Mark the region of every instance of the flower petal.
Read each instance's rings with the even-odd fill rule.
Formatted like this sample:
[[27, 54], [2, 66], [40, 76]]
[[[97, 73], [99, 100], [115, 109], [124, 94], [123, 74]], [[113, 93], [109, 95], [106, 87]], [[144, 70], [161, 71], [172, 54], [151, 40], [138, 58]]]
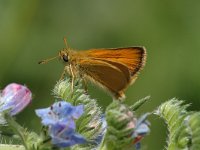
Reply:
[[31, 102], [32, 98], [32, 94], [30, 90], [25, 86], [19, 84], [13, 83], [8, 85], [3, 89], [3, 90], [1, 94], [0, 103], [1, 103], [0, 108], [0, 112], [5, 110], [10, 109], [10, 115], [15, 115], [20, 112]]
[[72, 114], [73, 118], [77, 119], [83, 114], [84, 110], [84, 106], [82, 105], [78, 105], [80, 106], [76, 106], [75, 105], [74, 110]]
[[83, 105], [75, 106], [73, 106], [69, 103], [64, 101], [60, 101], [55, 103], [50, 107], [42, 109], [38, 109], [35, 111], [37, 115], [37, 116], [41, 117], [42, 121], [42, 124], [49, 127], [49, 135], [51, 136], [53, 144], [59, 147], [65, 147], [72, 146], [72, 145], [84, 143], [86, 141], [84, 137], [75, 132], [76, 127], [75, 120], [76, 119], [78, 119], [83, 113]]
[[54, 124], [60, 122], [58, 123], [66, 124], [73, 119], [78, 119], [83, 112], [83, 105], [75, 106], [73, 106], [69, 103], [64, 101], [60, 101], [55, 103], [50, 107], [42, 109], [39, 109], [35, 110], [37, 116], [41, 117], [43, 126], [44, 125], [49, 125]]

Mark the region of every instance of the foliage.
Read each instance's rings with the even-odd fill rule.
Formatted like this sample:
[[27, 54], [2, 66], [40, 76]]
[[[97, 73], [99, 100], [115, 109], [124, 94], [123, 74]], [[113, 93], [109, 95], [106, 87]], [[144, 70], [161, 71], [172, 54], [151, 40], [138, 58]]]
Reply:
[[[81, 87], [80, 80], [76, 80], [75, 85], [72, 92], [70, 79], [65, 79], [56, 84], [53, 90], [53, 94], [57, 100], [49, 107], [45, 108], [37, 109], [35, 114], [43, 120], [41, 122], [43, 126], [40, 133], [37, 133], [20, 125], [15, 119], [15, 114], [21, 112], [28, 104], [31, 100], [31, 93], [28, 89], [27, 93], [21, 90], [21, 85], [16, 85], [20, 88], [16, 88], [15, 84], [10, 84], [15, 87], [10, 89], [10, 88], [3, 93], [1, 93], [0, 120], [1, 138], [6, 136], [13, 140], [17, 140], [20, 145], [15, 149], [40, 150], [49, 150], [53, 149], [58, 150], [66, 149], [77, 150], [126, 150], [136, 148], [137, 150], [141, 148], [140, 140], [146, 136], [150, 131], [149, 127], [150, 123], [145, 119], [152, 113], [146, 113], [140, 117], [136, 117], [136, 111], [150, 98], [148, 96], [140, 100], [129, 106], [119, 101], [114, 101], [107, 106], [105, 113], [103, 113], [96, 100], [91, 98]], [[178, 100], [174, 98], [161, 104], [153, 113], [164, 119], [167, 125], [169, 132], [167, 143], [167, 150], [196, 150], [200, 149], [200, 112], [195, 112], [187, 111], [188, 104], [183, 104], [183, 100]], [[16, 145], [12, 145], [1, 144], [0, 147], [6, 150], [5, 146], [11, 148]], [[16, 109], [16, 113], [11, 113]], [[8, 96], [4, 94], [8, 92]], [[23, 102], [27, 102], [24, 106]]]
[[158, 115], [165, 120], [166, 123], [169, 131], [167, 146], [166, 150], [180, 150], [178, 149], [187, 150], [196, 150], [200, 149], [200, 112], [191, 112], [186, 110], [186, 108], [190, 105], [186, 104], [183, 105], [183, 101], [174, 98], [170, 100], [161, 104], [155, 112], [156, 115]]
[[[111, 150], [120, 149], [132, 149], [133, 146], [138, 144], [140, 140], [138, 137], [144, 137], [149, 131], [148, 125], [145, 123], [146, 117], [143, 119], [137, 119], [134, 111], [142, 105], [146, 99], [141, 100], [130, 107], [118, 101], [113, 101], [107, 108], [105, 114], [103, 113], [96, 100], [91, 98], [82, 88], [79, 80], [76, 81], [72, 92], [70, 79], [66, 79], [58, 82], [53, 89], [53, 94], [56, 98], [55, 103], [49, 107], [36, 110], [36, 115], [40, 117], [43, 120], [41, 122], [43, 126], [40, 133], [31, 132], [30, 130], [23, 127], [15, 121], [14, 116], [9, 114], [15, 106], [11, 105], [8, 109], [4, 109], [1, 113], [2, 119], [4, 119], [5, 123], [1, 125], [1, 133], [13, 139], [16, 138], [23, 147], [19, 147], [19, 149], [36, 150], [34, 149], [40, 150], [61, 149], [84, 150], [95, 149], [103, 150], [107, 149]], [[12, 99], [11, 102], [20, 102], [20, 99]], [[115, 146], [120, 144], [120, 146]]]

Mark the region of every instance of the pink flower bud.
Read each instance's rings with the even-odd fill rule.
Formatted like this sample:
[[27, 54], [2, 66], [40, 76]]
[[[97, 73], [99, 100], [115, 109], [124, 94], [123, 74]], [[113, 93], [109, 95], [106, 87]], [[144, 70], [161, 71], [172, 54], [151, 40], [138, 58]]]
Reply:
[[31, 102], [32, 98], [32, 94], [30, 90], [25, 86], [18, 84], [14, 83], [10, 83], [12, 84], [7, 85], [3, 90], [0, 96], [0, 112], [4, 111], [5, 110], [10, 109], [10, 114], [11, 116], [15, 115], [20, 112]]

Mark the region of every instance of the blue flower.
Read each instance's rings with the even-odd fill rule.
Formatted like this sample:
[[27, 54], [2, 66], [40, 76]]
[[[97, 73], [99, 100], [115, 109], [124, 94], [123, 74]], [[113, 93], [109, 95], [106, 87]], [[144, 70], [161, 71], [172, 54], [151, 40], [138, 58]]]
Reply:
[[150, 130], [148, 126], [151, 124], [146, 120], [146, 119], [149, 114], [147, 113], [143, 115], [137, 120], [136, 126], [136, 130], [134, 132], [133, 136], [135, 137], [139, 135], [143, 136], [150, 132]]
[[132, 135], [132, 136], [134, 139], [133, 143], [134, 143], [137, 150], [139, 150], [141, 146], [140, 142], [143, 137], [150, 132], [149, 126], [150, 124], [146, 119], [149, 114], [150, 113], [147, 113], [143, 115], [137, 120], [136, 127]]
[[57, 123], [61, 124], [65, 124], [69, 121], [71, 120], [78, 119], [83, 113], [83, 105], [75, 106], [73, 106], [69, 103], [64, 101], [60, 101], [55, 103], [50, 107], [42, 109], [37, 109], [36, 112], [37, 116], [41, 117], [42, 119], [42, 124], [46, 126], [51, 125]]
[[51, 136], [52, 140], [52, 144], [53, 144], [59, 147], [66, 147], [71, 146], [77, 144], [82, 144], [86, 142], [85, 138], [81, 135], [75, 132], [76, 127], [75, 120], [76, 119], [78, 119], [83, 113], [83, 105], [76, 106], [72, 106], [70, 103], [63, 101], [62, 101], [54, 103], [51, 107], [36, 110], [36, 114], [40, 117], [42, 118], [42, 124], [49, 127], [49, 135]]
[[54, 126], [50, 126], [49, 131], [50, 135], [52, 139], [52, 144], [53, 144], [59, 147], [66, 147], [71, 146], [77, 144], [82, 144], [86, 142], [85, 138], [81, 135], [75, 132], [75, 124], [71, 121], [72, 122], [67, 122], [69, 123], [65, 126], [62, 125], [58, 123], [53, 125]]

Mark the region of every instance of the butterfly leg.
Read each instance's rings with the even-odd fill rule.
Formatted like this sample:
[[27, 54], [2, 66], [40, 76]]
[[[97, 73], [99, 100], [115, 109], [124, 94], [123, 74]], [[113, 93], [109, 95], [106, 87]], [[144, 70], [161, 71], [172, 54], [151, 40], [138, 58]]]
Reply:
[[82, 78], [82, 82], [85, 93], [86, 94], [88, 94], [87, 82], [85, 78], [83, 76]]
[[63, 80], [66, 73], [65, 74], [66, 70], [64, 68], [63, 74], [62, 72], [61, 76], [59, 80]]
[[73, 96], [73, 91], [74, 85], [75, 75], [73, 71], [72, 65], [70, 63], [69, 68], [69, 69], [71, 76], [71, 92]]
[[60, 78], [60, 80], [63, 80], [65, 76], [66, 75], [67, 75], [69, 71], [69, 67], [67, 66], [65, 66]]

